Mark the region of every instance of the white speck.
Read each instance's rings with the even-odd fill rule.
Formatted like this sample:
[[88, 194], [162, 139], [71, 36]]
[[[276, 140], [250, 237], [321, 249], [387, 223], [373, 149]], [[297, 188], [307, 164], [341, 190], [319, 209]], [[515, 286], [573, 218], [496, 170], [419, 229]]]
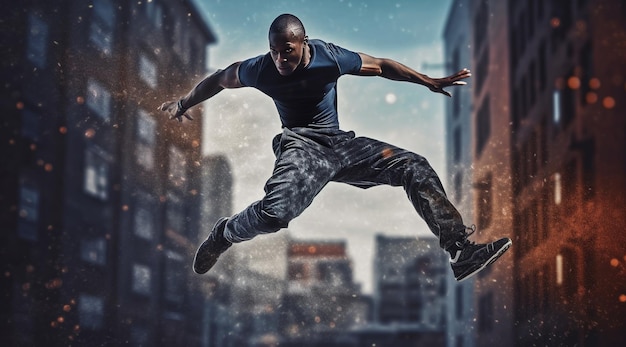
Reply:
[[385, 101], [389, 104], [394, 104], [397, 100], [397, 99], [396, 95], [392, 93], [387, 93], [385, 97]]

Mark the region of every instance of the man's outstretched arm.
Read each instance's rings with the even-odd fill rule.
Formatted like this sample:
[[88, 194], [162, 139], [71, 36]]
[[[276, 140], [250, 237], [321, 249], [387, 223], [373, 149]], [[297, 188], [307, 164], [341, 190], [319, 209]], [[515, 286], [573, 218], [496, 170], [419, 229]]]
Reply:
[[163, 103], [158, 109], [164, 111], [170, 114], [170, 119], [176, 119], [181, 123], [184, 117], [190, 120], [194, 119], [186, 112], [190, 108], [212, 97], [224, 89], [237, 88], [244, 86], [240, 82], [238, 76], [238, 69], [241, 62], [237, 62], [232, 64], [224, 70], [219, 70], [208, 76], [200, 82], [184, 97], [177, 101], [171, 101]]
[[467, 69], [463, 69], [452, 75], [442, 78], [432, 78], [426, 75], [420, 73], [392, 59], [380, 58], [373, 57], [363, 53], [358, 53], [362, 60], [362, 66], [359, 75], [366, 76], [380, 76], [391, 80], [411, 82], [423, 85], [429, 88], [431, 91], [444, 94], [445, 95], [452, 96], [442, 88], [457, 85], [464, 85], [467, 83], [460, 80], [470, 77], [472, 73]]

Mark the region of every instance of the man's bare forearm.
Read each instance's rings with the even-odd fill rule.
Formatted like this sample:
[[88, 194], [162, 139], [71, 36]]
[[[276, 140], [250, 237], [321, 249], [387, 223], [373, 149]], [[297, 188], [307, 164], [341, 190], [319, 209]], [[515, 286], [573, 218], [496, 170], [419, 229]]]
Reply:
[[431, 78], [414, 70], [407, 66], [396, 61], [391, 59], [381, 58], [380, 63], [381, 71], [380, 76], [391, 80], [400, 81], [404, 81], [419, 84], [429, 87], [433, 86]]
[[223, 70], [219, 70], [212, 74], [213, 75], [208, 76], [196, 85], [186, 96], [181, 99], [182, 106], [186, 109], [190, 108], [212, 97], [224, 89], [220, 83], [220, 76], [223, 72]]

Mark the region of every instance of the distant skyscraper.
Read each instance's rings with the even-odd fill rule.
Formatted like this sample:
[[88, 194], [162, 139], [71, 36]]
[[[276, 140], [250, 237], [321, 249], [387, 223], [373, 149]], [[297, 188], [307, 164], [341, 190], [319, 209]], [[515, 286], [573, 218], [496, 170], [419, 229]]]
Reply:
[[345, 331], [354, 326], [362, 325], [368, 318], [369, 307], [361, 297], [359, 287], [353, 282], [351, 260], [347, 257], [345, 241], [307, 241], [291, 240], [288, 249], [287, 287], [283, 302], [281, 329], [286, 341], [310, 341], [334, 332]]
[[446, 276], [449, 271], [447, 258], [445, 253], [441, 251], [438, 240], [434, 238], [390, 237], [377, 235], [375, 247], [376, 251], [374, 263], [374, 321], [381, 324], [401, 323], [410, 324], [423, 330], [439, 331], [443, 333], [446, 323]]

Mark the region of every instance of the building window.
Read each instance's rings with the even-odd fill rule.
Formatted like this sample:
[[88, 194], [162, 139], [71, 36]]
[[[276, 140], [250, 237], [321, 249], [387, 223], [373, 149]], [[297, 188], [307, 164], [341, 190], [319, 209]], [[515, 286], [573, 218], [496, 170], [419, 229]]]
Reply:
[[478, 224], [481, 228], [485, 229], [489, 227], [491, 223], [492, 219], [492, 176], [490, 172], [482, 181], [476, 184], [477, 192], [477, 200]]
[[166, 225], [167, 229], [177, 233], [181, 233], [184, 229], [184, 217], [181, 199], [176, 196], [169, 191], [167, 195], [166, 220]]
[[26, 186], [20, 186], [19, 207], [19, 220], [17, 233], [20, 238], [33, 241], [37, 241], [37, 225], [39, 218], [39, 206], [40, 194], [38, 190], [34, 188]]
[[181, 254], [168, 250], [165, 253], [165, 275], [164, 298], [173, 302], [182, 302], [184, 295], [184, 279], [183, 277], [184, 271], [181, 270], [184, 269], [184, 258]]
[[169, 178], [173, 185], [179, 188], [184, 189], [186, 185], [186, 159], [183, 152], [175, 146], [171, 146], [169, 149]]
[[107, 55], [111, 55], [112, 49], [113, 35], [115, 16], [113, 5], [110, 0], [93, 1], [93, 16], [90, 25], [90, 39], [100, 51]]
[[474, 19], [474, 43], [475, 49], [480, 49], [481, 45], [485, 41], [487, 37], [490, 12], [489, 11], [487, 0], [480, 1], [480, 6]]
[[104, 238], [99, 238], [95, 239], [87, 240], [82, 240], [80, 246], [81, 258], [82, 260], [95, 265], [106, 265], [106, 242]]
[[146, 193], [138, 193], [135, 201], [134, 218], [134, 234], [146, 240], [151, 240], [154, 236], [155, 225], [154, 216], [154, 199]]
[[88, 148], [85, 152], [84, 181], [84, 191], [90, 195], [105, 201], [108, 197], [108, 187], [109, 183], [108, 178], [109, 164], [101, 152], [95, 147]]
[[479, 299], [478, 316], [478, 332], [490, 332], [493, 328], [493, 293], [489, 293], [484, 295]]
[[564, 297], [568, 299], [576, 295], [578, 288], [578, 273], [576, 263], [576, 256], [575, 251], [569, 248], [563, 248], [556, 257], [556, 284], [562, 287]]
[[135, 147], [136, 162], [147, 170], [152, 170], [154, 167], [154, 152], [156, 140], [156, 122], [153, 117], [149, 115], [146, 111], [140, 109], [137, 115], [136, 134], [138, 140]]
[[489, 72], [490, 58], [490, 54], [489, 47], [487, 44], [476, 64], [476, 71], [475, 94], [478, 95], [482, 89], [482, 86], [486, 80]]
[[100, 297], [84, 294], [80, 294], [79, 297], [78, 308], [79, 320], [81, 329], [99, 330], [103, 327], [104, 307], [104, 300]]
[[561, 119], [561, 94], [560, 90], [555, 90], [553, 93], [553, 120], [554, 124], [559, 124]]
[[306, 279], [309, 277], [306, 265], [304, 263], [300, 263], [290, 262], [288, 265], [288, 279], [291, 281], [297, 281]]
[[145, 346], [149, 345], [149, 333], [148, 329], [142, 326], [138, 326], [137, 324], [133, 324], [131, 327], [130, 338], [131, 345], [136, 346]]
[[179, 56], [184, 63], [189, 62], [190, 58], [190, 41], [188, 33], [186, 32], [187, 22], [178, 20], [174, 25], [173, 44], [173, 49]]
[[553, 176], [554, 190], [554, 201], [555, 205], [560, 205], [562, 201], [562, 185], [561, 174], [556, 172]]
[[464, 307], [464, 300], [463, 293], [464, 295], [463, 289], [464, 289], [462, 285], [457, 285], [455, 291], [456, 295], [455, 296], [456, 301], [455, 306], [456, 317], [458, 321], [463, 319]]
[[154, 89], [157, 85], [157, 68], [155, 63], [144, 55], [139, 56], [139, 73], [141, 80], [145, 82], [148, 86]]
[[[540, 91], [544, 91], [547, 84], [548, 77], [547, 76], [547, 66], [546, 64], [548, 59], [546, 51], [546, 41], [542, 40], [540, 44], [538, 60], [539, 64], [539, 81]], [[540, 4], [539, 6], [541, 7], [544, 5]]]
[[93, 79], [89, 79], [87, 86], [87, 92], [86, 103], [88, 107], [104, 120], [107, 121], [110, 119], [111, 95], [109, 91], [105, 89], [102, 85]]
[[38, 141], [40, 133], [40, 115], [26, 108], [22, 111], [22, 115], [21, 119], [22, 121], [21, 128], [21, 135], [25, 138], [34, 142]]
[[151, 293], [151, 269], [147, 266], [144, 265], [134, 264], [132, 268], [132, 291], [137, 294], [148, 295]]
[[162, 25], [163, 17], [163, 13], [162, 6], [158, 3], [154, 1], [150, 0], [148, 0], [146, 4], [146, 15], [156, 28], [160, 28]]
[[461, 173], [457, 172], [454, 176], [454, 195], [457, 202], [461, 202], [463, 199], [463, 191], [462, 182], [463, 176]]
[[156, 122], [153, 117], [144, 110], [140, 109], [137, 116], [137, 135], [140, 140], [151, 145], [154, 145], [156, 141]]
[[48, 26], [45, 22], [34, 14], [30, 13], [28, 19], [28, 28], [26, 52], [27, 59], [37, 67], [42, 68], [45, 66], [47, 58]]
[[490, 134], [490, 100], [489, 96], [486, 96], [483, 101], [477, 113], [476, 136], [476, 156], [479, 157], [488, 141]]
[[459, 163], [461, 159], [461, 131], [459, 127], [456, 127], [453, 134], [453, 157], [454, 163]]

